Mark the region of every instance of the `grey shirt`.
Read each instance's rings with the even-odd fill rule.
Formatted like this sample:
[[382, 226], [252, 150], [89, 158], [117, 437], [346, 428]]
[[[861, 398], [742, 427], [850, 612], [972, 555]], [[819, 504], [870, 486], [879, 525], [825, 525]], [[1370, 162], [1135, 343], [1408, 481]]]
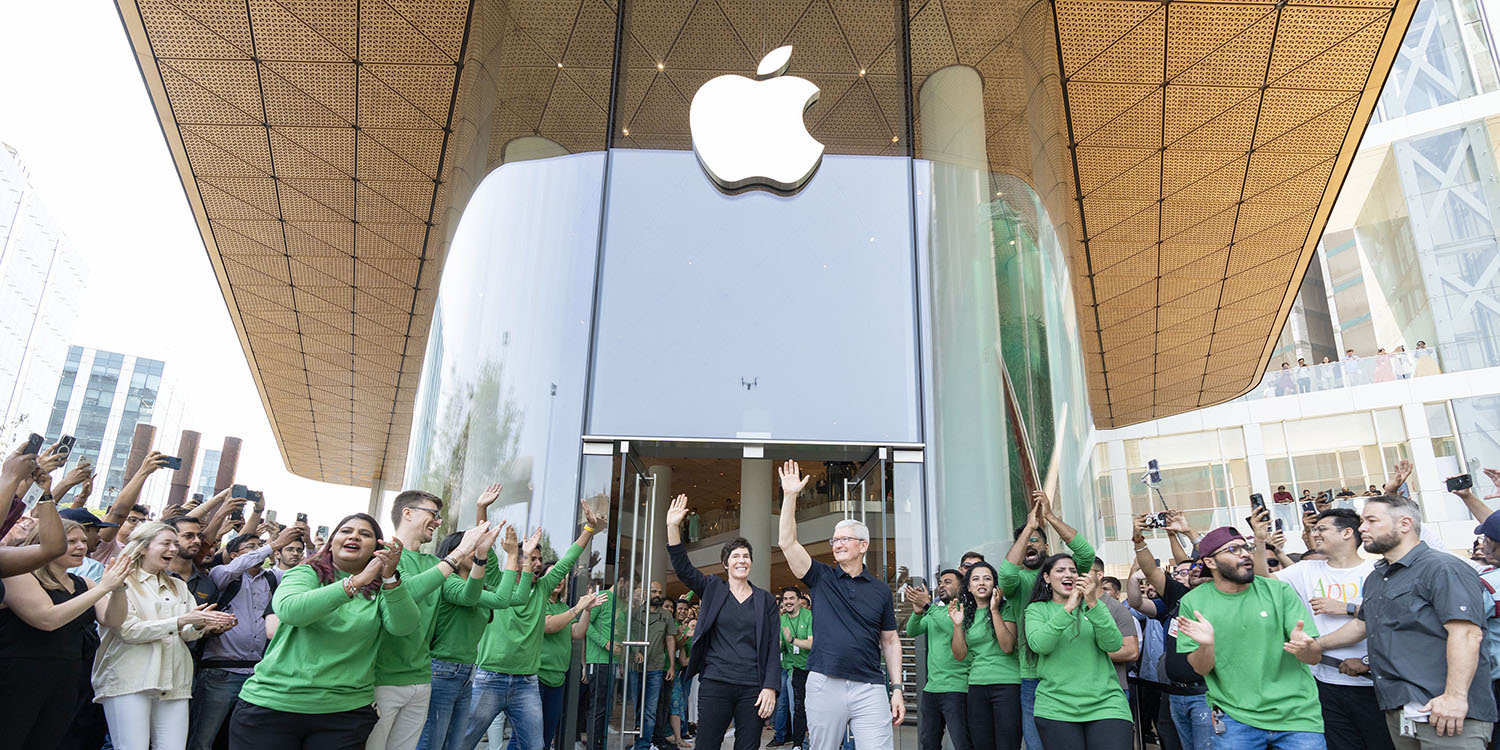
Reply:
[[[1369, 656], [1378, 704], [1382, 710], [1398, 709], [1410, 702], [1424, 704], [1444, 691], [1447, 671], [1445, 621], [1471, 622], [1482, 630], [1486, 624], [1486, 592], [1476, 572], [1463, 559], [1419, 543], [1397, 562], [1377, 561], [1374, 571], [1366, 580], [1363, 603], [1356, 617], [1366, 622]], [[1491, 658], [1480, 642], [1476, 670], [1468, 692], [1469, 718], [1489, 722], [1497, 721], [1497, 709], [1490, 682]]]

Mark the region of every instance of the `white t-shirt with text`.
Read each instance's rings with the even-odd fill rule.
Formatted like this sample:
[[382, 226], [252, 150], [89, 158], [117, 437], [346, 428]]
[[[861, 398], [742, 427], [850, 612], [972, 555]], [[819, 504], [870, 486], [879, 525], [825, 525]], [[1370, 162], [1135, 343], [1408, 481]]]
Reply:
[[[1365, 581], [1374, 570], [1375, 560], [1368, 558], [1353, 568], [1335, 568], [1326, 560], [1311, 560], [1296, 563], [1277, 573], [1277, 577], [1290, 585], [1304, 602], [1320, 597], [1327, 597], [1345, 604], [1362, 604]], [[1370, 687], [1374, 684], [1367, 677], [1352, 677], [1340, 673], [1336, 667], [1320, 664], [1310, 666], [1316, 680], [1330, 684]], [[1345, 614], [1331, 615], [1313, 614], [1314, 622], [1319, 634], [1331, 634], [1354, 618]], [[1338, 659], [1359, 658], [1367, 654], [1367, 642], [1363, 640], [1348, 647], [1325, 650], [1325, 655]]]

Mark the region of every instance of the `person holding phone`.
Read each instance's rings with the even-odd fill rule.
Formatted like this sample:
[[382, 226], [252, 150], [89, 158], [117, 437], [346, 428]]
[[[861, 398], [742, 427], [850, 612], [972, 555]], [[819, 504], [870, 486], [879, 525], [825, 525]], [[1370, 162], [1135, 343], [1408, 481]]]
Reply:
[[[127, 568], [125, 560], [118, 560], [105, 570], [98, 585], [67, 571], [82, 562], [88, 552], [85, 530], [73, 521], [62, 521], [67, 550], [32, 572], [6, 578], [2, 594], [5, 607], [0, 609], [0, 690], [9, 714], [0, 724], [0, 748], [53, 748], [59, 745], [78, 707], [80, 676], [88, 670], [83, 661], [88, 637], [97, 620], [106, 627], [117, 627], [125, 620], [126, 598], [116, 593], [123, 587]], [[42, 529], [33, 527], [23, 544], [37, 544]]]
[[172, 576], [167, 568], [178, 551], [176, 530], [162, 522], [147, 522], [134, 531], [119, 555], [126, 561], [125, 594], [128, 609], [119, 625], [103, 627], [101, 643], [94, 661], [92, 678], [95, 700], [102, 705], [114, 747], [123, 750], [147, 750], [151, 748], [184, 748], [189, 724], [188, 706], [193, 684], [193, 660], [187, 644], [211, 632], [224, 632], [236, 623], [233, 615], [212, 611], [212, 605], [196, 606], [186, 583]]
[[330, 747], [349, 748], [362, 747], [377, 719], [374, 698], [376, 648], [370, 647], [384, 637], [407, 638], [417, 631], [420, 614], [402, 583], [398, 568], [402, 545], [398, 539], [387, 545], [377, 520], [360, 512], [341, 519], [331, 539], [314, 556], [285, 575], [271, 602], [278, 623], [265, 656], [241, 691], [230, 721], [230, 750], [284, 750], [303, 747], [310, 739]]
[[1024, 615], [1025, 646], [1037, 655], [1038, 684], [1034, 711], [1036, 726], [1044, 747], [1089, 750], [1127, 750], [1133, 747], [1132, 712], [1109, 655], [1124, 646], [1123, 634], [1099, 598], [1099, 573], [1080, 574], [1072, 556], [1058, 553], [1044, 560]]
[[119, 554], [137, 526], [149, 518], [148, 508], [138, 504], [140, 494], [151, 474], [165, 466], [167, 457], [156, 451], [150, 451], [136, 472], [121, 490], [105, 515], [98, 535], [99, 543], [90, 555], [93, 559], [106, 564]]
[[741, 537], [726, 542], [720, 551], [727, 578], [704, 576], [691, 562], [682, 541], [681, 526], [688, 512], [686, 495], [678, 495], [665, 515], [668, 553], [679, 579], [702, 601], [704, 614], [695, 631], [695, 645], [682, 680], [699, 676], [699, 723], [696, 747], [700, 750], [719, 750], [731, 721], [735, 724], [735, 750], [752, 750], [759, 747], [765, 720], [771, 716], [781, 682], [779, 608], [775, 595], [748, 582], [754, 551], [749, 542]]

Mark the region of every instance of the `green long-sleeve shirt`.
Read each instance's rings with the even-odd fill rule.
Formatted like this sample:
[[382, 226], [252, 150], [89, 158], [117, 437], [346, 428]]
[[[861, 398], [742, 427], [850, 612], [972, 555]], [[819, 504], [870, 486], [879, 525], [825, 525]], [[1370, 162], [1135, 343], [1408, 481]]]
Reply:
[[[1022, 629], [1021, 635], [1024, 646], [1024, 612], [1032, 594], [1039, 571], [1023, 567], [1007, 560], [1002, 560], [998, 573], [998, 584], [1006, 599], [1006, 620], [1017, 622]], [[1070, 551], [1078, 571], [1087, 572], [1092, 569], [1096, 555], [1094, 549], [1081, 532], [1065, 544]], [[1022, 679], [1038, 677], [1036, 655], [1028, 648], [1018, 648]]]
[[1070, 614], [1055, 600], [1031, 603], [1025, 611], [1025, 626], [1028, 645], [1039, 657], [1037, 669], [1040, 679], [1036, 692], [1035, 713], [1037, 717], [1062, 721], [1083, 722], [1113, 718], [1131, 721], [1132, 715], [1109, 654], [1123, 647], [1123, 636], [1103, 603], [1088, 608], [1081, 604]]
[[[583, 550], [576, 542], [569, 547], [557, 564], [530, 589], [529, 595], [523, 604], [495, 612], [479, 643], [477, 666], [490, 672], [515, 675], [534, 675], [538, 673], [541, 659], [541, 648], [545, 619], [545, 606], [552, 590], [571, 570]], [[530, 578], [530, 573], [523, 573], [521, 577], [523, 582]]]
[[612, 652], [612, 631], [614, 624], [614, 601], [612, 593], [610, 598], [592, 610], [586, 632], [585, 657], [585, 664], [607, 664], [611, 662]]
[[518, 605], [530, 594], [530, 574], [526, 574], [526, 586], [519, 585], [520, 576], [517, 571], [509, 569], [498, 571], [498, 561], [493, 556], [486, 568], [483, 586], [471, 601], [461, 597], [449, 597], [446, 590], [437, 607], [431, 640], [430, 658], [454, 663], [473, 665], [477, 659], [478, 645], [492, 611]]
[[[564, 684], [567, 670], [572, 654], [571, 622], [555, 633], [544, 633], [542, 644], [542, 654], [538, 674], [539, 683], [551, 687], [559, 687]], [[568, 612], [571, 608], [566, 603], [548, 601], [545, 608], [544, 620], [551, 616]]]
[[968, 657], [961, 661], [955, 659], [952, 650], [953, 622], [947, 608], [936, 602], [920, 616], [914, 615], [907, 620], [906, 636], [916, 637], [925, 633], [927, 637], [927, 679], [923, 691], [931, 693], [954, 693], [967, 691], [970, 662]]
[[275, 710], [304, 714], [338, 713], [370, 705], [374, 699], [376, 649], [370, 647], [384, 637], [403, 638], [413, 636], [421, 619], [405, 585], [382, 591], [372, 600], [360, 594], [350, 600], [341, 583], [348, 575], [336, 569], [334, 583], [321, 584], [311, 566], [303, 564], [286, 572], [273, 597], [273, 609], [281, 622], [263, 658], [239, 695], [248, 703]]
[[376, 684], [401, 686], [427, 683], [431, 681], [430, 645], [436, 622], [436, 612], [440, 598], [471, 602], [477, 600], [483, 584], [482, 580], [452, 575], [444, 576], [445, 569], [438, 567], [439, 557], [408, 548], [403, 550], [397, 565], [403, 584], [419, 613], [418, 628], [413, 638], [380, 638], [375, 661]]

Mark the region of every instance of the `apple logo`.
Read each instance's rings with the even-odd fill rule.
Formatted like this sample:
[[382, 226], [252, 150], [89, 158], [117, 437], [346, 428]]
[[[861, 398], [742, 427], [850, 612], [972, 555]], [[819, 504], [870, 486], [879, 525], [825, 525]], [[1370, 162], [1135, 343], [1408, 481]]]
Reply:
[[818, 169], [825, 147], [810, 136], [801, 116], [818, 101], [820, 89], [807, 79], [785, 75], [793, 48], [789, 45], [774, 49], [761, 60], [754, 79], [728, 73], [707, 81], [697, 90], [690, 105], [690, 127], [695, 155], [711, 180], [722, 190], [730, 194], [752, 189], [765, 189], [788, 195], [798, 192]]

